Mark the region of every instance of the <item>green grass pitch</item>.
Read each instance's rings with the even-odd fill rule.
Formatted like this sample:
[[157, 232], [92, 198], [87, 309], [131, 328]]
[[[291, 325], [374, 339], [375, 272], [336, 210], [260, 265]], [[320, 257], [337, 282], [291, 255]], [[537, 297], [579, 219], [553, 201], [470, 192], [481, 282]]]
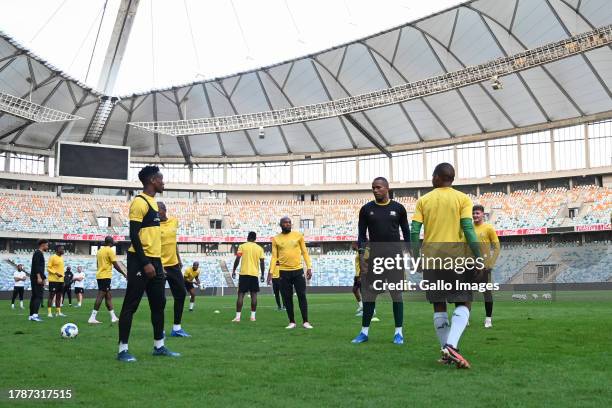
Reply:
[[[93, 301], [89, 298], [81, 309], [64, 307], [67, 318], [46, 319], [41, 325], [27, 321], [27, 310], [11, 310], [8, 301], [0, 302], [0, 343], [2, 347], [0, 378], [0, 406], [167, 407], [205, 406], [351, 407], [374, 406], [383, 407], [416, 406], [455, 407], [463, 405], [472, 407], [527, 406], [540, 407], [582, 406], [604, 407], [612, 405], [612, 325], [610, 296], [558, 296], [556, 301], [501, 301], [495, 304], [494, 329], [482, 328], [484, 313], [482, 302], [474, 304], [471, 320], [459, 346], [474, 367], [468, 371], [437, 365], [438, 345], [432, 322], [432, 307], [424, 302], [410, 301], [405, 302], [405, 345], [392, 345], [393, 322], [390, 302], [383, 298], [376, 309], [381, 322], [371, 324], [369, 343], [354, 345], [349, 342], [359, 331], [360, 319], [354, 316], [355, 302], [350, 294], [332, 295], [310, 295], [309, 299], [311, 320], [316, 329], [310, 331], [300, 328], [290, 332], [284, 329], [287, 322], [285, 313], [276, 311], [271, 296], [261, 296], [257, 322], [249, 322], [248, 306], [243, 312], [243, 321], [238, 324], [229, 322], [234, 316], [234, 297], [198, 297], [194, 313], [185, 312], [183, 326], [194, 337], [183, 339], [168, 338], [166, 345], [184, 355], [177, 359], [151, 356], [152, 336], [147, 303], [144, 299], [134, 320], [129, 349], [139, 360], [134, 365], [116, 362], [117, 327], [109, 324], [109, 316], [103, 307], [98, 316], [105, 324], [91, 327], [86, 323]], [[14, 402], [7, 400], [7, 389], [72, 388], [74, 395], [71, 401], [53, 402], [28, 401]], [[61, 339], [59, 329], [67, 321], [79, 325], [80, 335], [74, 340]], [[166, 332], [171, 330], [172, 297], [166, 307]], [[121, 298], [114, 302], [119, 312]]]

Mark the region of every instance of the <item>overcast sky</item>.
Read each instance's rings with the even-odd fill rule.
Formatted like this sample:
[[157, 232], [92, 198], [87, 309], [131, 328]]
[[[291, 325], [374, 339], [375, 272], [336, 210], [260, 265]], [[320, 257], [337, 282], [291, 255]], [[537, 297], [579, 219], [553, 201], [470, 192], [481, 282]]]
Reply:
[[[119, 76], [113, 94], [121, 95], [227, 75], [279, 62], [318, 51], [402, 24], [460, 3], [455, 0], [189, 0], [141, 0]], [[101, 67], [117, 12], [121, 0], [107, 0], [105, 13], [100, 26], [105, 0], [1, 0], [0, 29], [49, 62], [74, 77], [96, 88]], [[99, 25], [100, 32], [90, 69], [87, 74]]]

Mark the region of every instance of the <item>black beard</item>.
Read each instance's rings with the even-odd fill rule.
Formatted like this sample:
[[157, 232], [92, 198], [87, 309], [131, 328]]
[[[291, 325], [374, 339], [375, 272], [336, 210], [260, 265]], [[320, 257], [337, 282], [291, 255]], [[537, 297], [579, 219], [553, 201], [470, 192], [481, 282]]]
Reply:
[[283, 233], [287, 233], [291, 232], [291, 228], [287, 228], [281, 227], [281, 229]]

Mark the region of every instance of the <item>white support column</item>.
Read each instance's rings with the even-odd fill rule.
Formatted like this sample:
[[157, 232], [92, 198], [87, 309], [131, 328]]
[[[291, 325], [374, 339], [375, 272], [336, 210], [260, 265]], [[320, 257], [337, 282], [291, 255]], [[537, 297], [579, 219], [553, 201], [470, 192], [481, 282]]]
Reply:
[[430, 175], [427, 174], [427, 164], [426, 151], [424, 150], [423, 149], [422, 160], [423, 176], [423, 180], [427, 180], [428, 179]]
[[461, 175], [461, 171], [459, 167], [458, 154], [457, 145], [453, 145], [452, 147], [453, 151], [453, 158], [455, 170], [455, 174], [457, 178], [463, 178]]
[[10, 152], [6, 151], [4, 152], [5, 156], [4, 171], [6, 172], [10, 172], [10, 162], [12, 159], [12, 155], [14, 155]]
[[589, 132], [588, 123], [586, 123], [582, 126], [584, 126], [584, 137], [585, 149], [584, 147], [585, 155], [585, 166], [586, 170], [591, 168], [590, 157], [590, 149]]
[[522, 142], [521, 135], [517, 135], [517, 148], [518, 168], [518, 173], [521, 174], [523, 173], [522, 151]]
[[189, 178], [189, 183], [192, 184], [193, 184], [193, 164], [189, 164], [188, 166]]
[[557, 168], [556, 163], [555, 145], [554, 140], [554, 136], [553, 129], [550, 129], [549, 133], [550, 133], [550, 142], [551, 147], [550, 152], [551, 150], [551, 171], [556, 171]]
[[292, 186], [293, 185], [294, 179], [293, 171], [294, 169], [294, 162], [290, 160], [289, 165], [290, 178], [289, 182]]
[[491, 172], [490, 171], [490, 163], [489, 146], [489, 142], [487, 141], [485, 141], [485, 175], [486, 177], [490, 177]]
[[260, 169], [261, 163], [257, 163], [256, 166], [256, 184], [259, 185], [261, 184], [261, 173]]
[[389, 179], [391, 182], [395, 181], [393, 170], [393, 163], [392, 158], [388, 158], [389, 166]]
[[359, 157], [356, 157], [355, 160], [355, 164], [356, 164], [355, 168], [356, 176], [356, 184], [359, 184], [360, 182], [360, 161]]
[[223, 184], [227, 185], [228, 183], [227, 170], [227, 166], [229, 166], [225, 163], [224, 165], [223, 163]]
[[326, 184], [327, 180], [327, 172], [326, 161], [324, 158], [322, 161], [322, 172], [323, 184]]

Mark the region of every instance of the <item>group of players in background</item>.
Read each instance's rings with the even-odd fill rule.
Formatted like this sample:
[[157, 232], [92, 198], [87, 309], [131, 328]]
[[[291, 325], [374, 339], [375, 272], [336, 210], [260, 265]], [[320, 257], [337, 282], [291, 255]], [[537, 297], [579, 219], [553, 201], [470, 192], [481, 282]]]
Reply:
[[[72, 273], [72, 266], [67, 266], [64, 272], [64, 247], [60, 245], [55, 248], [55, 252], [49, 259], [45, 269], [44, 253], [50, 249], [48, 240], [40, 239], [34, 253], [32, 263], [32, 273], [27, 272], [22, 264], [18, 264], [14, 277], [14, 286], [11, 304], [11, 308], [15, 310], [15, 301], [19, 298], [20, 308], [24, 309], [23, 300], [25, 281], [30, 277], [32, 288], [32, 295], [30, 306], [29, 321], [43, 322], [38, 313], [43, 299], [43, 292], [46, 285], [49, 289], [47, 318], [66, 317], [62, 310], [65, 298], [68, 298], [68, 306], [72, 307], [72, 285], [74, 287], [77, 303], [74, 307], [78, 308], [82, 307], [86, 276], [83, 271], [83, 267], [79, 265], [76, 273]], [[117, 260], [115, 252], [112, 248], [115, 244], [113, 237], [107, 236], [104, 245], [96, 253], [97, 263], [96, 278], [98, 291], [88, 323], [93, 324], [103, 323], [97, 320], [97, 315], [103, 300], [110, 314], [111, 323], [115, 323], [119, 320], [114, 311], [111, 292], [112, 270], [113, 266], [125, 279], [125, 273]], [[199, 276], [199, 262], [194, 262], [193, 266], [186, 268], [184, 279], [184, 287], [191, 294], [190, 311], [194, 309], [195, 295], [195, 286], [200, 287]], [[54, 304], [56, 311], [54, 316], [53, 312]]]
[[[474, 257], [484, 257], [486, 267], [458, 275], [453, 270], [437, 269], [419, 270], [428, 281], [490, 281], [492, 268], [499, 252], [499, 242], [492, 226], [484, 222], [484, 207], [473, 204], [468, 196], [452, 188], [454, 169], [449, 163], [441, 163], [434, 169], [432, 181], [434, 189], [418, 199], [410, 227], [405, 206], [390, 198], [388, 181], [381, 176], [373, 180], [372, 189], [375, 200], [364, 205], [359, 212], [358, 242], [353, 246], [356, 252], [353, 292], [359, 304], [358, 314], [362, 319], [362, 329], [351, 342], [357, 344], [369, 341], [369, 325], [375, 318], [376, 296], [384, 291], [375, 288], [374, 279], [396, 282], [405, 278], [405, 269], [386, 268], [383, 274], [374, 273], [372, 260], [378, 257], [392, 257], [409, 251], [415, 259], [421, 252], [440, 251], [440, 245], [466, 244]], [[134, 198], [129, 208], [129, 227], [131, 244], [127, 256], [127, 272], [121, 267], [112, 248], [115, 243], [110, 235], [97, 253], [97, 275], [98, 293], [88, 323], [98, 325], [97, 314], [104, 299], [112, 323], [119, 322], [119, 344], [117, 360], [132, 363], [137, 360], [129, 351], [128, 344], [133, 318], [146, 291], [153, 329], [153, 355], [176, 357], [181, 355], [166, 348], [164, 331], [165, 287], [167, 281], [174, 299], [174, 318], [171, 337], [190, 337], [181, 325], [186, 293], [190, 294], [190, 311], [194, 309], [195, 291], [194, 283], [199, 286], [199, 266], [196, 262], [184, 272], [177, 244], [178, 219], [168, 216], [166, 205], [155, 200], [155, 195], [164, 191], [163, 176], [157, 166], [145, 166], [138, 174], [144, 190]], [[289, 216], [280, 219], [281, 232], [272, 239], [272, 255], [267, 282], [272, 285], [278, 310], [286, 310], [289, 330], [297, 328], [293, 299], [294, 289], [298, 299], [303, 329], [314, 329], [309, 320], [306, 292], [307, 280], [312, 279], [312, 266], [302, 233], [293, 230]], [[427, 290], [426, 298], [434, 307], [433, 320], [442, 355], [439, 362], [469, 369], [470, 364], [458, 350], [459, 340], [468, 323], [473, 293], [453, 286], [453, 290]], [[58, 246], [45, 267], [43, 252], [48, 251], [48, 241], [40, 240], [33, 256], [30, 277], [32, 288], [29, 320], [41, 321], [38, 313], [42, 300], [47, 270], [49, 286], [48, 316], [53, 317], [52, 306], [55, 302], [56, 316], [64, 316], [61, 307], [65, 293], [70, 294], [70, 285], [74, 282], [80, 308], [82, 300], [84, 275], [80, 266], [74, 276], [68, 267], [64, 273], [63, 246]], [[257, 294], [265, 273], [263, 248], [255, 242], [257, 237], [255, 232], [249, 232], [246, 242], [238, 247], [232, 273], [233, 279], [240, 264], [236, 314], [232, 322], [240, 323], [244, 297], [248, 292], [251, 300], [250, 321], [256, 321]], [[392, 343], [399, 345], [404, 343], [402, 290], [389, 290], [392, 299], [395, 329]], [[111, 280], [113, 267], [128, 280], [125, 296], [119, 318], [114, 312], [111, 293]], [[19, 264], [15, 278], [12, 308], [18, 295], [23, 309], [23, 285], [27, 275]], [[486, 328], [492, 327], [492, 295], [489, 290], [485, 294]], [[455, 303], [455, 308], [450, 322], [447, 311], [447, 303]], [[420, 231], [424, 226], [424, 241], [420, 243]]]

